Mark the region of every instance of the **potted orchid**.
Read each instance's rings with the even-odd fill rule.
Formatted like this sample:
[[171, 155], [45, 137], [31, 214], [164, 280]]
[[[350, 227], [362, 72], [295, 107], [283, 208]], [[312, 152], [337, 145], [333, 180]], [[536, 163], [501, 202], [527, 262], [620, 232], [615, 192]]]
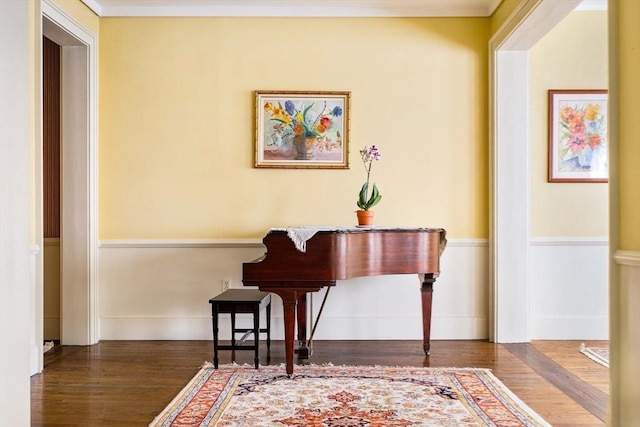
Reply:
[[357, 202], [357, 206], [361, 209], [357, 211], [358, 217], [359, 225], [371, 225], [373, 222], [373, 212], [369, 209], [379, 203], [382, 197], [375, 183], [371, 186], [371, 191], [369, 191], [370, 187], [370, 178], [372, 163], [380, 159], [380, 153], [378, 149], [375, 145], [370, 146], [365, 146], [360, 152], [364, 168], [365, 168], [367, 176], [366, 180], [361, 188]]

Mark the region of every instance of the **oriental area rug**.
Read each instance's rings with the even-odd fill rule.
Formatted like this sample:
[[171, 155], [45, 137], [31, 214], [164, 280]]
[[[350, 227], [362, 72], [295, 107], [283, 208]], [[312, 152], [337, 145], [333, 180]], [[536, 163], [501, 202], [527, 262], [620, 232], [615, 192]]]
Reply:
[[600, 364], [606, 367], [609, 367], [609, 351], [608, 347], [586, 347], [583, 343], [580, 347], [580, 352], [591, 359]]
[[250, 366], [221, 365], [217, 370], [207, 363], [163, 412], [154, 419], [150, 426], [271, 426], [347, 427], [434, 426], [440, 427], [503, 426], [550, 426], [522, 402], [487, 369], [432, 368], [312, 365], [308, 366], [295, 366], [293, 376], [287, 377], [284, 366], [262, 366], [257, 370]]

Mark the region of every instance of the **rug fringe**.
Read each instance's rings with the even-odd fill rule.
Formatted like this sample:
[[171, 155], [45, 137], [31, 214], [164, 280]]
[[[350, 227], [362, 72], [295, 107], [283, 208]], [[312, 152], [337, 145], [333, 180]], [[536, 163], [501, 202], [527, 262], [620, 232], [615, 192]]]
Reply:
[[585, 343], [581, 343], [579, 350], [580, 352], [590, 359], [603, 366], [609, 368], [609, 360], [603, 357], [592, 351], [591, 350], [590, 348], [586, 347]]
[[[454, 366], [446, 367], [405, 366], [395, 365], [352, 365], [344, 364], [336, 365], [331, 362], [327, 362], [318, 364], [314, 363], [298, 365], [294, 365], [294, 374], [296, 369], [323, 367], [348, 368], [403, 369], [423, 369], [433, 371], [462, 370], [465, 371], [481, 371], [492, 372], [491, 368], [473, 367], [458, 367]], [[224, 364], [220, 364], [218, 369], [236, 369], [240, 368], [247, 369], [255, 369], [255, 365], [247, 363], [239, 364], [235, 362]], [[259, 368], [280, 368], [284, 369], [287, 366], [283, 363], [278, 364], [268, 365], [259, 365]], [[214, 364], [206, 360], [202, 366], [202, 369], [214, 369]]]
[[524, 408], [528, 415], [534, 419], [539, 425], [544, 426], [551, 427], [551, 425], [543, 418], [538, 414], [529, 406], [522, 401], [514, 392], [504, 385], [504, 383], [500, 380], [491, 372], [487, 372], [487, 376], [491, 378], [495, 383], [500, 386], [503, 393], [507, 395], [517, 404]]

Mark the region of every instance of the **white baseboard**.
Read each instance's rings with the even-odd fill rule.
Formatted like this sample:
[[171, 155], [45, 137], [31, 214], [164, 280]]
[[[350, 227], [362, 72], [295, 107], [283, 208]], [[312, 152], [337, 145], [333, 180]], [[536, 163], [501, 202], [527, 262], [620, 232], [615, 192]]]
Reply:
[[608, 316], [595, 317], [597, 316], [588, 317], [548, 316], [537, 316], [532, 319], [532, 335], [533, 339], [564, 340], [607, 340], [609, 336]]
[[[404, 317], [335, 317], [320, 320], [314, 339], [325, 340], [423, 340], [422, 316], [408, 316]], [[431, 324], [431, 339], [488, 339], [488, 317], [449, 317], [433, 316]]]
[[29, 346], [30, 367], [30, 371], [29, 375], [31, 376], [36, 374], [40, 372], [38, 368], [39, 362], [39, 357], [42, 356], [38, 353], [43, 350], [39, 349], [37, 344], [33, 344]]
[[[211, 340], [213, 335], [211, 317], [130, 317], [125, 316], [121, 317], [101, 317], [101, 340]], [[221, 332], [229, 330], [230, 324], [221, 323], [219, 328]], [[230, 335], [220, 335], [220, 339], [228, 339]]]
[[[104, 340], [211, 340], [213, 336], [211, 317], [177, 318], [167, 317], [163, 318], [124, 317], [120, 318], [104, 318], [100, 321]], [[314, 340], [422, 340], [422, 317], [395, 317], [391, 318], [371, 317], [347, 317], [323, 318], [319, 321]], [[431, 339], [488, 339], [488, 318], [433, 317], [432, 322]], [[284, 322], [282, 316], [271, 316], [271, 339], [284, 340]], [[230, 321], [228, 315], [220, 315], [219, 324], [219, 340], [230, 340]], [[252, 315], [238, 315], [237, 327], [252, 327]], [[266, 325], [264, 314], [261, 314], [261, 328]]]

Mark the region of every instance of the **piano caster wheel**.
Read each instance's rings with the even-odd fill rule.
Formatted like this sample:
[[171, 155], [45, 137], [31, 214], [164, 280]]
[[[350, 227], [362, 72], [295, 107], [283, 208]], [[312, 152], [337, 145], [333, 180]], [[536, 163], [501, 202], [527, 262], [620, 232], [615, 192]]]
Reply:
[[425, 356], [425, 357], [429, 357], [430, 353], [430, 350], [424, 350]]

